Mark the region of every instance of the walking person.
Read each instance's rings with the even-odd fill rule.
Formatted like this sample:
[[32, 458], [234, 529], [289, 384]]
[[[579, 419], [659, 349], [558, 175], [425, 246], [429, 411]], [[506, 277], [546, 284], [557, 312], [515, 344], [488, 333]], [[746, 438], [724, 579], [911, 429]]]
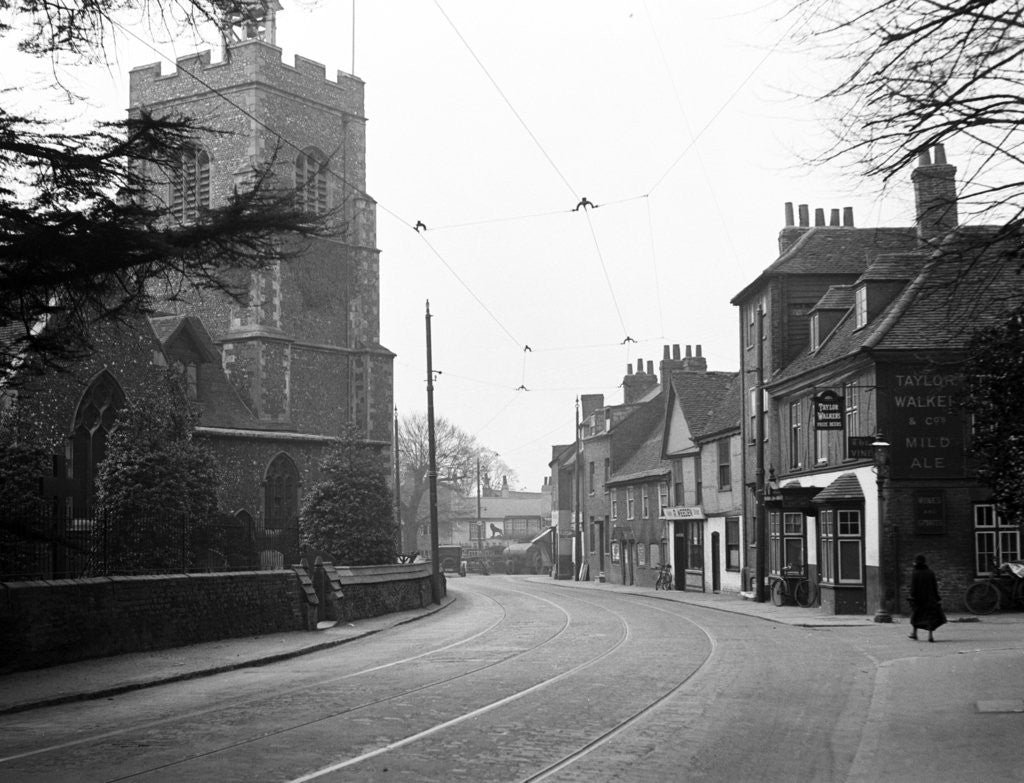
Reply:
[[934, 642], [933, 631], [947, 621], [941, 605], [941, 597], [939, 593], [935, 574], [928, 566], [924, 554], [918, 554], [915, 558], [911, 579], [909, 597], [912, 610], [910, 620], [913, 630], [908, 637], [916, 641], [918, 629], [928, 630], [928, 642]]

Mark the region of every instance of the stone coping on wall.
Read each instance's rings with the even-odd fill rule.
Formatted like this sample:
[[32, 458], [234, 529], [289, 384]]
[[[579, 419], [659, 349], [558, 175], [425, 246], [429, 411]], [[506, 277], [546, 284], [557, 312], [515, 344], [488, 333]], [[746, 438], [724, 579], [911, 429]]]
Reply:
[[432, 572], [430, 562], [408, 564], [392, 564], [368, 566], [334, 566], [343, 586], [347, 584], [371, 584], [431, 577]]
[[254, 578], [260, 575], [278, 575], [283, 572], [279, 570], [198, 572], [188, 573], [170, 573], [135, 575], [119, 575], [88, 577], [69, 579], [36, 579], [32, 580], [0, 582], [0, 588], [9, 589], [22, 589], [43, 586], [69, 586], [82, 587], [120, 582], [189, 579], [230, 578]]

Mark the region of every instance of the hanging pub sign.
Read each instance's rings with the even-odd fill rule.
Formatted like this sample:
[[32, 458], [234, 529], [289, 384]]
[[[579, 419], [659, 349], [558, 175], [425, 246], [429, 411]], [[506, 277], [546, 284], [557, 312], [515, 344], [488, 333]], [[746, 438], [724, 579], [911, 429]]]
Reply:
[[831, 390], [827, 390], [813, 397], [814, 419], [815, 431], [830, 430], [844, 430], [844, 398]]

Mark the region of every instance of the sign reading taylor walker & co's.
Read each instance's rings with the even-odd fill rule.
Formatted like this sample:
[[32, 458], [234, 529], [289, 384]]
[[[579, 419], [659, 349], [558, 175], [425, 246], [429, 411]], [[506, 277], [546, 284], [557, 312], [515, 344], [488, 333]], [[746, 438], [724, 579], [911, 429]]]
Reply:
[[830, 430], [844, 430], [844, 398], [831, 390], [827, 390], [813, 397], [815, 431]]

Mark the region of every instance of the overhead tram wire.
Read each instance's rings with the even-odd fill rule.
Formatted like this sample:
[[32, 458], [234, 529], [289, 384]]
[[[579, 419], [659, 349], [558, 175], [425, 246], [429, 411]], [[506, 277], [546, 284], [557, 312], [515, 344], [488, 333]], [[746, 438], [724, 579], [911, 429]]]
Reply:
[[529, 127], [496, 81], [465, 38], [445, 11], [438, 0], [434, 0], [434, 4], [488, 79], [544, 157], [573, 196], [579, 196], [576, 191]]
[[[683, 121], [683, 126], [688, 136], [693, 136], [687, 112], [671, 69], [655, 24], [648, 5], [647, 0], [643, 0], [644, 10], [664, 68]], [[740, 265], [739, 258], [729, 225], [726, 220], [712, 180], [708, 173], [703, 157], [698, 147], [694, 149], [701, 172], [728, 243], [736, 266]], [[652, 250], [652, 260], [656, 262], [653, 252], [653, 220], [651, 222]], [[655, 264], [655, 290], [660, 291], [657, 279], [657, 267]], [[648, 198], [648, 216], [651, 221], [650, 206]], [[659, 296], [659, 309], [661, 304]]]
[[590, 215], [590, 209], [585, 208], [583, 211], [585, 215], [600, 263], [619, 322], [623, 334], [628, 335], [624, 321], [607, 268], [593, 224]]
[[[454, 270], [444, 257], [416, 228], [414, 224], [375, 199], [374, 205], [406, 227], [418, 232], [426, 245], [452, 275], [516, 345], [520, 348], [525, 347], [504, 325], [476, 293]], [[243, 115], [274, 135], [279, 141], [297, 152], [303, 152], [304, 148], [289, 139], [287, 135], [255, 115], [233, 100], [222, 91], [210, 84], [194, 71], [178, 68], [184, 73]], [[567, 187], [576, 196], [573, 189], [503, 93], [441, 7], [437, 6], [496, 88]], [[612, 288], [599, 242], [588, 213], [588, 223], [598, 255], [624, 334], [626, 331], [620, 309]], [[170, 57], [120, 23], [113, 22], [122, 32], [136, 40], [163, 60], [178, 67], [177, 59]], [[325, 165], [323, 170], [355, 193], [369, 198], [369, 194], [354, 185], [329, 165]], [[558, 214], [576, 211], [567, 209], [534, 215], [508, 218], [512, 220]], [[608, 206], [648, 197], [644, 194], [606, 202]], [[348, 244], [331, 237], [322, 237], [325, 241], [342, 245]], [[536, 350], [574, 350], [574, 347], [560, 348], [556, 346], [545, 349], [541, 348]], [[623, 343], [616, 343], [606, 346], [619, 345]], [[607, 347], [598, 345], [588, 347]], [[583, 212], [590, 211], [584, 207]]]
[[[523, 343], [518, 341], [472, 289], [454, 270], [430, 242], [426, 240], [415, 226], [379, 202], [374, 200], [375, 205], [409, 228], [417, 231], [427, 246], [455, 278], [470, 294], [473, 298], [518, 347], [522, 347]], [[253, 114], [226, 95], [222, 91], [211, 85], [194, 72], [183, 69], [185, 73], [242, 114], [252, 120], [271, 133], [280, 141], [298, 152], [303, 152], [303, 149], [289, 139], [286, 135]], [[344, 185], [362, 196], [370, 197], [365, 191], [352, 185], [346, 178], [327, 165], [323, 170], [338, 179]], [[115, 22], [114, 24], [127, 34], [130, 35], [163, 59], [170, 62], [168, 57], [132, 31]], [[343, 245], [348, 244], [328, 237], [323, 237], [329, 241]]]

